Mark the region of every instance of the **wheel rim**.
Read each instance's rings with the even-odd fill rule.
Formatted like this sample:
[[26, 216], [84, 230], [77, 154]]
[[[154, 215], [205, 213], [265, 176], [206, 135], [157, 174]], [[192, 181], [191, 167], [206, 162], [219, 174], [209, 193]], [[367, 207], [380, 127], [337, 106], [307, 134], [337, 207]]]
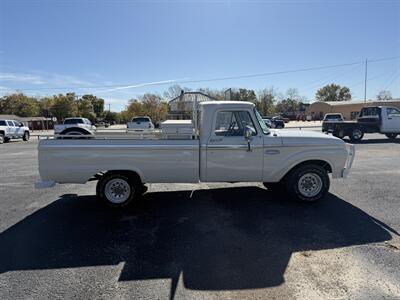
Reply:
[[131, 188], [127, 181], [117, 178], [111, 180], [106, 184], [105, 189], [105, 195], [109, 201], [113, 203], [118, 204], [125, 202], [129, 197], [131, 193]]
[[357, 129], [353, 131], [353, 137], [356, 139], [360, 139], [362, 134], [362, 132], [358, 129]]
[[28, 140], [29, 140], [29, 133], [25, 133], [25, 139]]
[[298, 182], [298, 189], [301, 194], [306, 197], [313, 197], [317, 195], [322, 189], [322, 179], [317, 174], [313, 173], [307, 173], [303, 175], [302, 175]]

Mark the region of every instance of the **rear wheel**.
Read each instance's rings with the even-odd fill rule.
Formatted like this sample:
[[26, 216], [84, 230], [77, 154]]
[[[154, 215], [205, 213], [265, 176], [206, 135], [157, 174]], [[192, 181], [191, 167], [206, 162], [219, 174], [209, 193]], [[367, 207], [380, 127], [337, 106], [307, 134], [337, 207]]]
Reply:
[[359, 141], [363, 138], [364, 134], [362, 130], [360, 128], [356, 127], [357, 128], [354, 128], [351, 132], [349, 136], [352, 141]]
[[26, 131], [23, 136], [23, 141], [29, 141], [30, 135], [28, 131]]
[[4, 142], [4, 134], [2, 133], [0, 133], [0, 144], [3, 144]]
[[395, 139], [396, 138], [398, 134], [396, 133], [389, 133], [385, 134], [387, 138], [391, 139]]
[[99, 198], [107, 204], [112, 207], [123, 207], [127, 205], [133, 201], [141, 195], [141, 185], [140, 181], [136, 178], [128, 175], [124, 173], [112, 173], [110, 174], [106, 174], [98, 181], [96, 189], [96, 193]]
[[330, 183], [329, 177], [327, 171], [323, 168], [317, 165], [310, 164], [306, 165], [300, 166], [291, 171], [287, 177], [286, 184], [286, 188], [289, 195], [297, 200], [307, 202], [313, 202], [317, 201], [322, 198], [326, 195], [329, 189]]

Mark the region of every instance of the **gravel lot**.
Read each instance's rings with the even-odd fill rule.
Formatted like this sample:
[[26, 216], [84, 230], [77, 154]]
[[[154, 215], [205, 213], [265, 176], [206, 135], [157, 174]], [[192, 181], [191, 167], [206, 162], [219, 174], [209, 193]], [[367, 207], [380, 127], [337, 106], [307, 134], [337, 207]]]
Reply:
[[[309, 205], [293, 202], [281, 195], [268, 192], [258, 184], [218, 184], [184, 185], [158, 184], [150, 185], [149, 191], [137, 205], [121, 211], [111, 210], [99, 204], [94, 194], [95, 182], [84, 185], [59, 185], [49, 190], [34, 190], [33, 183], [38, 179], [37, 162], [37, 139], [27, 143], [18, 141], [0, 145], [0, 289], [0, 299], [45, 298], [202, 299], [272, 299], [276, 298], [293, 299], [400, 299], [400, 138], [393, 142], [380, 135], [367, 135], [362, 143], [356, 145], [356, 158], [350, 178], [332, 181], [331, 192], [327, 198], [318, 203]], [[192, 189], [196, 190], [190, 199]]]

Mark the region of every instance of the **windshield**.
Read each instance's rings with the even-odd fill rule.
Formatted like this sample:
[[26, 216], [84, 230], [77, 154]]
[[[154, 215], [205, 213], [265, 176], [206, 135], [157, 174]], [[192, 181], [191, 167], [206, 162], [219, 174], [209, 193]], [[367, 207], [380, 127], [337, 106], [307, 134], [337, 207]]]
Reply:
[[64, 124], [82, 124], [85, 122], [81, 119], [66, 119], [64, 122]]
[[254, 112], [256, 116], [258, 122], [261, 128], [263, 133], [265, 134], [269, 134], [270, 132], [267, 126], [263, 120], [261, 115], [260, 114], [257, 110], [257, 109], [254, 108]]

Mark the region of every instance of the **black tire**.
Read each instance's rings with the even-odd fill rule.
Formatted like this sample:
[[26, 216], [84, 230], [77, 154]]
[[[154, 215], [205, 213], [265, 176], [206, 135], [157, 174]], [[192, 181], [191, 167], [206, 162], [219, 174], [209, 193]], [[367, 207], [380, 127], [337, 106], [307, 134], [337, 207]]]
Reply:
[[[96, 193], [99, 199], [109, 206], [114, 208], [118, 208], [125, 207], [136, 199], [141, 196], [142, 186], [140, 180], [133, 176], [129, 176], [129, 174], [121, 173], [110, 173], [102, 176], [98, 182], [96, 188]], [[118, 200], [118, 195], [117, 195], [119, 191], [115, 192], [115, 191], [115, 190], [122, 189], [121, 194], [124, 194], [121, 199]], [[113, 184], [114, 185], [114, 192], [113, 189]]]
[[308, 164], [297, 167], [291, 171], [288, 175], [286, 179], [286, 190], [290, 197], [303, 202], [315, 202], [321, 199], [328, 193], [330, 185], [330, 180], [327, 171], [323, 168], [317, 165], [312, 164]]
[[333, 132], [333, 136], [337, 137], [338, 138], [343, 139], [345, 137], [344, 132], [344, 130], [342, 129], [340, 130], [336, 130]]
[[361, 128], [357, 127], [355, 128], [351, 131], [349, 136], [350, 138], [350, 140], [355, 142], [359, 141], [363, 138], [364, 134], [364, 133]]
[[387, 138], [391, 139], [395, 139], [396, 138], [398, 134], [396, 133], [389, 133], [385, 134]]
[[3, 133], [0, 133], [0, 144], [3, 144], [5, 140], [4, 135]]
[[4, 143], [9, 143], [11, 139], [8, 137], [4, 137]]
[[30, 137], [30, 133], [27, 131], [26, 130], [23, 136], [23, 141], [29, 141]]

